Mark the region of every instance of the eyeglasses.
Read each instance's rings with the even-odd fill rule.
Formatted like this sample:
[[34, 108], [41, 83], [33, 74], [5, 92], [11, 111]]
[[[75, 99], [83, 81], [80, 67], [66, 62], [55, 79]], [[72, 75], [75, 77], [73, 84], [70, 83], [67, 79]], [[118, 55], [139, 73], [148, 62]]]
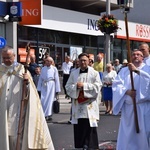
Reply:
[[139, 56], [144, 57], [142, 55], [138, 53], [134, 53], [134, 54], [131, 55], [134, 56]]
[[140, 51], [144, 51], [146, 49], [139, 49]]

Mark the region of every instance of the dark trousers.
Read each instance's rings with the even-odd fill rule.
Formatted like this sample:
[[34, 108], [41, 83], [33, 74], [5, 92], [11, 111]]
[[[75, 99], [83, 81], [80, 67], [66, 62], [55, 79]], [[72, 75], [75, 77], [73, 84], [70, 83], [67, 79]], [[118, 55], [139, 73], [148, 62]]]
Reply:
[[74, 124], [74, 138], [75, 148], [82, 148], [86, 145], [87, 146], [89, 150], [92, 149], [90, 150], [98, 149], [98, 138], [97, 131], [96, 127], [90, 127], [89, 119], [84, 118], [82, 119], [78, 119], [78, 124]]
[[69, 74], [64, 74], [63, 77], [63, 87], [65, 95], [67, 95], [66, 89], [65, 86], [69, 78]]

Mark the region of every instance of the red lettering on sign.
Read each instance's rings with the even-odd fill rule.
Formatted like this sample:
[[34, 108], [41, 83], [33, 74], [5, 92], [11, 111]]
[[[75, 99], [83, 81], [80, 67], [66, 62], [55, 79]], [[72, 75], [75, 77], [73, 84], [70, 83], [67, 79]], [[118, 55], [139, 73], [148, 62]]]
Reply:
[[150, 38], [150, 26], [137, 24], [136, 27], [136, 36], [140, 37], [143, 38], [141, 37], [146, 38]]

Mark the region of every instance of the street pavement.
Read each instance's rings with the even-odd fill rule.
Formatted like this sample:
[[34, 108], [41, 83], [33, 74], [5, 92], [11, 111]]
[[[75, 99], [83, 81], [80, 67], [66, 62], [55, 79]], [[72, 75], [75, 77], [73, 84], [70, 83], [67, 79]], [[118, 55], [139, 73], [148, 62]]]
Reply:
[[[59, 94], [60, 108], [60, 112], [57, 114], [53, 114], [52, 119], [53, 117], [52, 121], [49, 121], [48, 124], [52, 139], [54, 144], [55, 150], [75, 150], [74, 147], [73, 127], [73, 125], [69, 124], [68, 123], [70, 116], [70, 107], [71, 109], [70, 99], [65, 99], [65, 97], [62, 93], [60, 96]], [[120, 118], [120, 115], [115, 116], [113, 115], [105, 115], [105, 105], [104, 107], [101, 103], [100, 108], [100, 118], [99, 125], [97, 129], [99, 141], [99, 149], [102, 150], [114, 150], [116, 149], [116, 145], [118, 130]]]

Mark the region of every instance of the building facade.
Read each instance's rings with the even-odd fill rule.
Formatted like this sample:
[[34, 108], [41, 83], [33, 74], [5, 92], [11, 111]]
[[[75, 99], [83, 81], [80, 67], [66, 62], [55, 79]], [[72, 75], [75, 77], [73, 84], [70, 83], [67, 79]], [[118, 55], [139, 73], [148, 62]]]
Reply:
[[[61, 69], [61, 65], [66, 55], [70, 55], [72, 59], [75, 59], [79, 53], [84, 52], [91, 53], [95, 56], [99, 53], [105, 53], [105, 46], [106, 42], [105, 39], [105, 35], [99, 31], [96, 24], [99, 17], [98, 12], [106, 11], [106, 1], [102, 0], [102, 2], [98, 3], [84, 3], [84, 6], [81, 5], [83, 9], [74, 9], [80, 6], [75, 7], [75, 3], [73, 8], [67, 3], [64, 2], [68, 0], [62, 0], [63, 5], [60, 5], [58, 1], [54, 4], [48, 3], [48, 1], [42, 2], [48, 5], [42, 5], [43, 14], [42, 21], [41, 25], [20, 25], [16, 22], [0, 22], [0, 35], [6, 38], [8, 44], [13, 46], [16, 51], [17, 57], [17, 61], [21, 62], [25, 61], [24, 51], [26, 46], [28, 42], [30, 42], [31, 48], [36, 56], [37, 62], [41, 64], [45, 53], [47, 50], [53, 58], [58, 69]], [[121, 29], [116, 33], [111, 35], [111, 47], [110, 45], [111, 56], [110, 61], [119, 58], [121, 62], [123, 59], [127, 58], [126, 37], [125, 28], [125, 24], [123, 20], [119, 20], [119, 26]], [[139, 42], [150, 42], [149, 37], [149, 30], [150, 26], [147, 24], [140, 24], [143, 22], [129, 22], [129, 32], [131, 49], [138, 48]], [[118, 9], [116, 1], [111, 2], [111, 9]], [[94, 7], [96, 11], [89, 11], [89, 6], [90, 8]], [[101, 6], [102, 10], [97, 10], [96, 8]], [[82, 0], [80, 4], [83, 4]], [[122, 15], [119, 10], [120, 15], [124, 16]]]

